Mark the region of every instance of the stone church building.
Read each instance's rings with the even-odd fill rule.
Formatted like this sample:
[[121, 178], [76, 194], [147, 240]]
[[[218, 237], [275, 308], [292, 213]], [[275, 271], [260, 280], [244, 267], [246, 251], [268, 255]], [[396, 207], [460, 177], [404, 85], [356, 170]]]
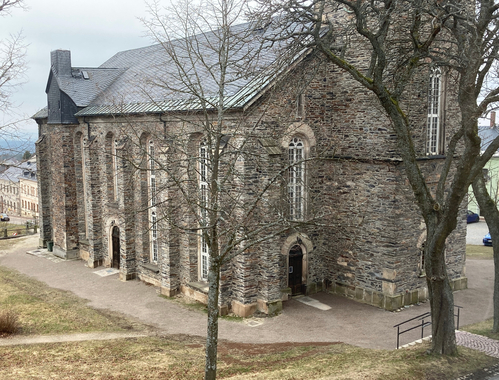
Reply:
[[[253, 165], [251, 159], [240, 163], [248, 181], [237, 183], [238, 191], [250, 193], [255, 183], [281, 171], [284, 191], [269, 197], [285, 198], [288, 221], [303, 221], [309, 214], [327, 210], [327, 222], [309, 225], [298, 223], [234, 259], [225, 268], [221, 279], [220, 308], [245, 317], [258, 310], [267, 313], [278, 311], [290, 296], [325, 291], [341, 294], [390, 311], [428, 298], [421, 250], [425, 240], [425, 227], [407, 180], [391, 126], [374, 96], [360, 86], [343, 71], [306, 52], [297, 55], [283, 68], [270, 72], [280, 57], [270, 50], [261, 54], [263, 69], [234, 78], [224, 93], [227, 107], [228, 136], [235, 136], [234, 125], [251, 132], [253, 153], [263, 165]], [[181, 169], [189, 163], [197, 169], [183, 174], [191, 189], [203, 189], [205, 157], [203, 130], [191, 121], [203, 118], [216, 119], [216, 112], [200, 105], [182, 92], [171, 90], [178, 81], [178, 67], [160, 44], [117, 53], [97, 68], [72, 66], [70, 51], [62, 50], [51, 51], [51, 67], [46, 89], [48, 105], [33, 117], [40, 127], [37, 145], [41, 246], [53, 241], [54, 254], [64, 258], [84, 260], [89, 267], [115, 267], [122, 281], [138, 279], [159, 287], [162, 294], [169, 296], [182, 293], [206, 303], [207, 255], [203, 239], [195, 232], [177, 227], [198, 212], [190, 205], [182, 205], [179, 192], [170, 186], [169, 204], [157, 188], [172, 181], [165, 170], [152, 170], [150, 156]], [[406, 111], [414, 128], [414, 141], [429, 183], [436, 183], [450, 135], [459, 119], [449, 80], [442, 69], [425, 67], [406, 96], [415, 98]], [[448, 240], [445, 253], [453, 289], [465, 289], [465, 210], [456, 230]], [[210, 76], [199, 78], [208, 98], [218, 93]], [[182, 151], [170, 137], [180, 131], [191, 151]], [[140, 149], [150, 155], [135, 166], [124, 157], [140, 157]], [[177, 207], [176, 213], [159, 221], [159, 215], [166, 215], [166, 207]], [[218, 59], [207, 50], [202, 53], [205, 62]]]

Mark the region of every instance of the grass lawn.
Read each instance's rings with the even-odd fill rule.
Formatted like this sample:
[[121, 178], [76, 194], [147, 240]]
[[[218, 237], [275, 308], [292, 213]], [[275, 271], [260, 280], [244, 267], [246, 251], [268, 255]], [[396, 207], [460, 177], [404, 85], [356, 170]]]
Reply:
[[[497, 364], [498, 360], [487, 356], [479, 352], [461, 347], [456, 357], [438, 357], [425, 354], [428, 346], [424, 344], [401, 350], [379, 350], [365, 349], [340, 343], [312, 343], [244, 344], [222, 341], [219, 344], [219, 358], [218, 373], [220, 379], [369, 379], [411, 380], [453, 379], [478, 369]], [[113, 340], [38, 344], [0, 347], [0, 379], [178, 379], [197, 380], [203, 378], [204, 358], [204, 339], [191, 336], [157, 336]], [[71, 293], [51, 288], [42, 283], [0, 266], [0, 311], [9, 310], [17, 314], [21, 324], [21, 334], [56, 334], [74, 332], [138, 330], [152, 332], [150, 328], [117, 313], [100, 311], [87, 306], [87, 302]], [[487, 326], [471, 326], [478, 331], [486, 331]]]
[[2, 221], [1, 223], [0, 221], [0, 238], [6, 237], [5, 236], [5, 229], [7, 229], [7, 237], [11, 237], [15, 234], [18, 236], [29, 234], [33, 233], [33, 227], [28, 230], [26, 229], [26, 225], [19, 224], [15, 224], [7, 222]]
[[485, 321], [480, 322], [475, 324], [466, 326], [460, 329], [462, 330], [470, 332], [476, 334], [486, 336], [493, 339], [499, 340], [499, 333], [492, 333], [493, 322], [492, 318]]
[[466, 258], [469, 259], [493, 259], [493, 248], [488, 246], [478, 245], [467, 245], [466, 248]]
[[[386, 379], [394, 380], [428, 379], [454, 379], [475, 369], [493, 365], [497, 360], [473, 350], [460, 348], [459, 355], [454, 357], [434, 357], [424, 353], [428, 347], [424, 345], [396, 351], [364, 349], [343, 344], [276, 344], [256, 345], [219, 342], [218, 377], [222, 379]], [[95, 341], [0, 347], [0, 379], [8, 379], [180, 379], [196, 380], [203, 378], [204, 358], [203, 342], [200, 338], [184, 337], [157, 337], [125, 339], [112, 341]]]
[[88, 307], [87, 301], [78, 297], [72, 293], [50, 288], [43, 283], [23, 275], [16, 271], [0, 266], [0, 311], [12, 311], [17, 315], [21, 326], [20, 334], [24, 335], [49, 334], [55, 334], [98, 331], [127, 331], [137, 328], [144, 328], [141, 324], [133, 323], [117, 313], [106, 312]]

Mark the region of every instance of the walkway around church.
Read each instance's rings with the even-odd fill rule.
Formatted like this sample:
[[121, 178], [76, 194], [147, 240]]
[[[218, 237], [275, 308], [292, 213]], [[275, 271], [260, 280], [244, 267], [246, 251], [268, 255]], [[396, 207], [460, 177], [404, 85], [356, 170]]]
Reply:
[[[284, 309], [281, 315], [271, 318], [249, 318], [240, 323], [220, 319], [220, 339], [249, 343], [301, 342], [342, 342], [367, 348], [394, 349], [396, 344], [396, 333], [393, 325], [423, 313], [429, 310], [429, 303], [405, 308], [399, 312], [389, 312], [342, 297], [324, 293], [319, 293], [302, 300], [292, 299], [284, 303]], [[135, 280], [124, 282], [118, 280], [118, 274], [106, 273], [105, 268], [88, 268], [83, 261], [66, 261], [55, 259], [51, 255], [25, 254], [29, 250], [36, 250], [37, 238], [33, 237], [25, 239], [25, 244], [7, 253], [0, 251], [0, 265], [16, 269], [20, 272], [44, 282], [52, 287], [70, 291], [81, 297], [89, 300], [89, 305], [96, 308], [109, 309], [123, 313], [155, 327], [168, 334], [184, 334], [204, 336], [206, 329], [206, 316], [181, 306], [176, 303], [158, 296], [156, 288]], [[455, 304], [465, 307], [461, 312], [461, 326], [491, 318], [493, 311], [492, 297], [493, 265], [492, 260], [469, 260], [467, 264], [468, 289], [455, 293]], [[401, 345], [419, 339], [418, 332], [402, 337]]]

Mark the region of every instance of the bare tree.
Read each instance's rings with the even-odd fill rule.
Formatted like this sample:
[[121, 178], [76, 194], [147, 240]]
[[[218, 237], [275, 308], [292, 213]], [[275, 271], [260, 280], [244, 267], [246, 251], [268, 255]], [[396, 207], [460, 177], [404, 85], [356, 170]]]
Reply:
[[[0, 124], [0, 136], [3, 140], [7, 141], [18, 138], [18, 132], [16, 128], [18, 116], [13, 114], [15, 107], [11, 100], [12, 93], [17, 90], [22, 83], [27, 68], [26, 57], [26, 46], [21, 31], [10, 35], [7, 39], [0, 40], [0, 115], [1, 119]], [[0, 3], [0, 16], [8, 16], [14, 8], [24, 8], [23, 0], [2, 0]], [[18, 153], [17, 149], [13, 148], [13, 152]]]
[[[275, 36], [274, 40], [296, 36], [300, 44], [317, 49], [328, 60], [349, 74], [359, 83], [374, 94], [390, 119], [398, 141], [399, 153], [403, 160], [407, 176], [426, 226], [425, 263], [432, 315], [432, 353], [453, 355], [456, 351], [453, 312], [453, 297], [446, 271], [444, 250], [446, 239], [456, 226], [459, 208], [466, 196], [467, 188], [499, 145], [499, 139], [492, 142], [484, 154], [480, 156], [480, 140], [477, 133], [478, 118], [498, 100], [499, 88], [494, 80], [498, 49], [497, 38], [497, 4], [493, 1], [453, 1], [395, 0], [374, 1], [354, 0], [278, 1], [262, 2], [262, 8], [257, 11], [259, 19], [263, 13], [273, 17], [278, 15], [284, 32]], [[435, 79], [441, 75], [441, 70], [445, 70], [446, 77], [455, 89], [454, 98], [460, 108], [460, 122], [446, 142], [445, 157], [441, 157], [438, 173], [438, 185], [432, 188], [426, 180], [424, 153], [421, 148], [421, 141], [415, 143], [418, 122], [411, 113], [412, 89], [429, 71], [433, 81], [430, 85], [430, 107], [439, 105], [435, 103], [437, 91]], [[426, 147], [426, 155], [439, 155], [438, 143], [430, 133], [425, 140], [435, 143]], [[438, 119], [428, 116], [428, 123]]]
[[[144, 22], [163, 53], [172, 64], [166, 68], [159, 66], [155, 75], [137, 83], [137, 88], [160, 109], [164, 110], [164, 128], [151, 127], [147, 132], [162, 141], [162, 146], [152, 149], [141, 145], [142, 159], [135, 163], [137, 168], [148, 170], [155, 180], [149, 201], [141, 207], [156, 216], [150, 228], [154, 231], [156, 222], [169, 230], [172, 235], [182, 233], [197, 239], [201, 252], [200, 276], [208, 283], [208, 315], [206, 349], [205, 379], [216, 379], [220, 282], [229, 265], [239, 256], [257, 254], [257, 247], [275, 240], [286, 231], [311, 224], [327, 213], [327, 207], [323, 206], [319, 212], [310, 206], [305, 213], [303, 202], [304, 194], [294, 194], [291, 200], [285, 184], [290, 176], [300, 183], [303, 165], [312, 159], [297, 155], [291, 163], [281, 163], [281, 151], [272, 138], [274, 131], [271, 125], [264, 123], [265, 106], [244, 109], [239, 106], [245, 98], [238, 98], [241, 85], [259, 92], [282, 70], [281, 59], [269, 42], [259, 38], [261, 32], [255, 23], [239, 24], [247, 2], [236, 0], [220, 0], [199, 6], [190, 1], [179, 2], [164, 14], [158, 2], [150, 4], [151, 19]], [[131, 135], [131, 131], [138, 131], [132, 140], [139, 141], [144, 127], [135, 128], [132, 119], [122, 133]], [[159, 172], [163, 174], [161, 180], [155, 174]], [[269, 154], [277, 158], [269, 159]]]

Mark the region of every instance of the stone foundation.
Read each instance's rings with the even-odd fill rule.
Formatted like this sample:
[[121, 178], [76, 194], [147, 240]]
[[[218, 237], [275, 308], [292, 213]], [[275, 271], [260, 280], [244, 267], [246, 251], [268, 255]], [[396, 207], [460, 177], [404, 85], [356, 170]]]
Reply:
[[262, 312], [270, 316], [274, 316], [279, 314], [282, 310], [283, 308], [282, 304], [282, 300], [276, 300], [272, 301], [260, 300], [261, 299], [257, 300], [257, 309]]
[[[140, 280], [148, 284], [154, 285], [155, 286], [161, 289], [161, 284], [160, 280], [156, 279], [157, 278], [152, 277], [142, 274], [140, 274], [139, 277]], [[121, 277], [121, 272], [120, 274], [120, 279]], [[161, 294], [163, 294], [162, 292]]]
[[66, 251], [54, 245], [53, 249], [53, 253], [54, 255], [67, 260], [71, 260], [78, 259], [79, 257], [79, 249], [75, 249], [69, 250]]
[[177, 295], [179, 293], [177, 288], [171, 289], [173, 288], [161, 287], [160, 288], [160, 294], [167, 297], [173, 297]]
[[232, 301], [231, 308], [233, 313], [238, 316], [243, 317], [250, 317], [259, 307], [258, 303], [244, 304], [241, 303], [237, 301]]
[[[354, 299], [357, 301], [375, 306], [389, 311], [393, 311], [405, 306], [419, 303], [428, 300], [428, 291], [426, 287], [417, 289], [399, 294], [392, 295], [358, 287], [354, 287], [339, 283], [335, 283], [330, 286], [327, 292], [340, 295]], [[450, 281], [451, 288], [455, 291], [458, 290], [462, 290], [467, 288], [467, 277], [462, 277]]]

